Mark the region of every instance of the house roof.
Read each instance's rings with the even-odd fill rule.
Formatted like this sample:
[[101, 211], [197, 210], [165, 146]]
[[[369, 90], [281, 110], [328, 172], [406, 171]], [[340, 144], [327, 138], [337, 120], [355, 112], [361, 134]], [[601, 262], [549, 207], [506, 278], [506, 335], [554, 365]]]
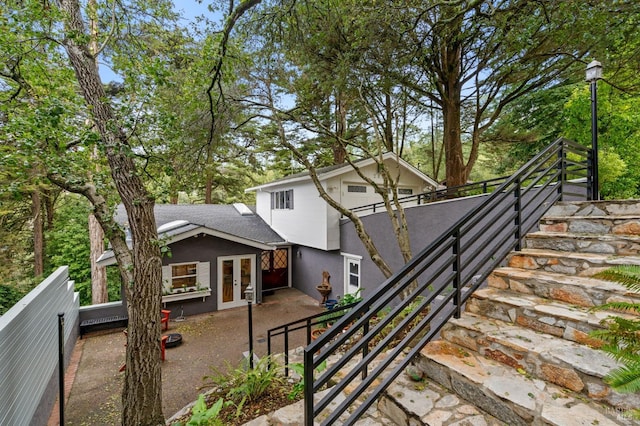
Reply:
[[[297, 173], [260, 185], [246, 189], [244, 192], [264, 190], [273, 187], [307, 181], [311, 179], [309, 171], [305, 171]], [[392, 152], [388, 152], [382, 155], [385, 161], [390, 160], [398, 161], [399, 164], [412, 173], [435, 188], [441, 187], [440, 184], [401, 158], [396, 154]], [[348, 163], [341, 164], [324, 167], [316, 169], [318, 177], [321, 181], [353, 171], [355, 169]], [[376, 161], [372, 158], [365, 158], [360, 160], [355, 161], [354, 164], [363, 167], [368, 166]]]
[[[268, 250], [287, 242], [249, 208], [242, 203], [230, 205], [194, 204], [163, 204], [155, 205], [154, 211], [159, 237], [164, 238], [168, 244], [203, 233], [243, 244]], [[116, 210], [115, 221], [126, 228], [128, 220], [124, 206], [120, 205]], [[99, 264], [104, 265], [112, 264], [115, 260], [113, 253], [110, 249], [97, 259]]]

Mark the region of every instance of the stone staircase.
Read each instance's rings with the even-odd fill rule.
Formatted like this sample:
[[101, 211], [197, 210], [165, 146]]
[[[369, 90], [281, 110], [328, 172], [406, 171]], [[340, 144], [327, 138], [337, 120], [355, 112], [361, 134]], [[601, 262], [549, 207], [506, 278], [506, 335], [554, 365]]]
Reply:
[[[636, 424], [623, 414], [625, 410], [640, 407], [640, 394], [619, 394], [601, 380], [618, 363], [598, 349], [600, 342], [588, 336], [591, 331], [602, 327], [601, 320], [609, 316], [626, 314], [589, 310], [606, 302], [622, 300], [640, 302], [640, 295], [628, 292], [623, 286], [590, 277], [597, 271], [618, 264], [640, 264], [640, 201], [614, 202], [562, 202], [554, 206], [540, 222], [540, 231], [526, 235], [526, 249], [509, 254], [506, 266], [495, 270], [487, 281], [488, 286], [478, 290], [466, 304], [466, 310], [460, 319], [452, 319], [441, 331], [441, 340], [428, 343], [414, 362], [414, 367], [423, 372], [427, 378], [472, 404], [486, 414], [474, 424], [488, 424], [494, 418], [509, 425], [619, 425]], [[416, 386], [407, 385], [407, 377], [402, 377], [387, 390], [377, 407], [396, 425], [449, 425], [452, 421], [433, 418], [433, 411], [425, 413], [424, 406], [432, 403], [428, 388], [421, 394]]]

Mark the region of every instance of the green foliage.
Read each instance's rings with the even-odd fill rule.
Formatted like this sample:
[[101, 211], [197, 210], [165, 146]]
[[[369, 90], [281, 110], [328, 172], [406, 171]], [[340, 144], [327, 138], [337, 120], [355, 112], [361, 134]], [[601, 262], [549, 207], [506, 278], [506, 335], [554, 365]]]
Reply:
[[351, 294], [346, 294], [342, 297], [338, 296], [338, 300], [336, 304], [332, 309], [328, 310], [326, 314], [318, 318], [322, 327], [326, 327], [332, 324], [338, 319], [345, 315], [350, 310], [339, 309], [351, 304], [359, 302], [362, 300], [362, 296], [360, 294], [362, 290], [360, 287], [355, 293]]
[[[492, 142], [492, 148], [500, 168], [506, 172], [512, 171], [534, 155], [544, 146], [559, 137], [564, 137], [575, 141], [587, 147], [591, 147], [591, 104], [589, 86], [583, 83], [556, 88], [541, 90], [520, 100], [509, 108], [500, 121], [486, 136], [487, 140]], [[640, 97], [621, 92], [608, 85], [605, 80], [598, 83], [598, 131], [600, 191], [602, 196], [609, 199], [622, 199], [640, 197]]]
[[[609, 328], [592, 332], [593, 336], [603, 340], [606, 344], [601, 348], [624, 366], [610, 372], [604, 379], [608, 383], [617, 391], [625, 393], [631, 393], [640, 392], [640, 319], [631, 319], [612, 316], [602, 322]], [[616, 267], [597, 273], [594, 277], [613, 281], [622, 285], [631, 291], [640, 292], [640, 266], [634, 265], [625, 265]], [[602, 305], [595, 309], [610, 309], [636, 313], [640, 314], [640, 303], [626, 302], [614, 302]], [[640, 420], [640, 410], [636, 409], [631, 414]]]
[[[70, 277], [75, 281], [75, 289], [79, 292], [81, 305], [91, 305], [91, 299], [90, 242], [88, 232], [88, 216], [91, 210], [88, 204], [82, 197], [72, 194], [64, 194], [58, 199], [55, 220], [52, 227], [46, 234], [48, 242], [46, 248], [48, 262], [47, 275], [62, 265], [68, 265]], [[120, 300], [120, 282], [119, 275], [114, 268], [108, 268], [107, 273], [109, 302]]]
[[6, 284], [0, 284], [0, 315], [3, 315], [5, 313], [23, 297], [27, 294], [28, 291], [22, 290], [14, 286], [4, 285]]
[[[424, 296], [419, 296], [407, 306], [400, 311], [376, 336], [369, 345], [374, 346], [392, 332], [399, 325], [401, 321], [417, 309], [424, 300]], [[410, 329], [417, 325], [421, 319], [419, 314], [414, 320], [407, 325], [407, 328]], [[390, 310], [389, 308], [383, 310], [378, 313], [378, 317], [381, 319], [387, 315]], [[389, 346], [393, 347], [401, 338], [396, 338], [394, 342]]]
[[227, 372], [222, 372], [218, 369], [213, 368], [214, 374], [205, 377], [205, 380], [209, 380], [214, 384], [228, 390], [227, 397], [237, 404], [244, 404], [244, 400], [251, 402], [263, 396], [275, 385], [282, 383], [282, 379], [277, 372], [277, 368], [269, 368], [270, 357], [263, 357], [251, 368], [241, 365], [234, 368], [227, 363]]
[[364, 289], [360, 288], [356, 291], [357, 292], [344, 294], [342, 297], [338, 296], [338, 301], [336, 305], [336, 307], [342, 307], [355, 303], [359, 302], [362, 300], [361, 291]]
[[[223, 399], [219, 398], [211, 407], [207, 409], [205, 398], [203, 394], [200, 394], [195, 404], [192, 409], [192, 416], [186, 424], [186, 426], [223, 426], [224, 424], [222, 420], [217, 417], [223, 407]], [[171, 426], [185, 426], [180, 422], [176, 422]]]
[[[295, 400], [301, 395], [304, 390], [304, 364], [300, 363], [293, 363], [288, 366], [292, 370], [302, 378], [296, 383], [294, 385], [291, 392], [287, 395], [290, 400]], [[316, 366], [315, 372], [321, 372], [325, 370], [327, 366], [327, 360], [324, 360], [317, 368]]]

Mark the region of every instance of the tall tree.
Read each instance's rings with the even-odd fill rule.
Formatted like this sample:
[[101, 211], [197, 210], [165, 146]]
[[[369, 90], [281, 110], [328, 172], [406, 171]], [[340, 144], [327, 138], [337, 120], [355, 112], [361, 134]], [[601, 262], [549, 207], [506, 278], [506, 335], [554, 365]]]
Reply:
[[[153, 213], [154, 201], [144, 184], [138, 161], [141, 152], [135, 120], [144, 109], [144, 101], [162, 74], [164, 57], [146, 54], [137, 38], [141, 34], [160, 34], [171, 28], [171, 4], [167, 2], [96, 2], [97, 9], [86, 11], [79, 0], [61, 0], [45, 6], [40, 1], [22, 1], [8, 4], [2, 9], [3, 41], [0, 45], [0, 54], [7, 59], [9, 73], [2, 74], [3, 87], [10, 94], [4, 99], [9, 122], [3, 129], [15, 145], [14, 155], [22, 153], [29, 163], [40, 165], [50, 181], [69, 191], [81, 194], [92, 204], [93, 212], [114, 250], [128, 301], [129, 327], [123, 395], [122, 424], [156, 425], [164, 424], [161, 403], [160, 334], [161, 280], [161, 257]], [[126, 83], [132, 87], [128, 98], [115, 103], [106, 92], [96, 66], [96, 56], [105, 54], [108, 61], [124, 73]], [[123, 230], [114, 222], [112, 208], [119, 198], [127, 211], [134, 248], [128, 249]], [[92, 34], [87, 22], [92, 14], [98, 17], [102, 30], [97, 33], [99, 49], [91, 48]], [[20, 78], [35, 89], [29, 98], [37, 100], [30, 109], [24, 107], [22, 93], [25, 87]], [[94, 145], [98, 147], [99, 158], [88, 159]], [[103, 163], [105, 167], [96, 169], [95, 162]], [[28, 114], [17, 114], [20, 108]]]
[[[97, 304], [109, 302], [107, 283], [107, 278], [106, 267], [98, 265], [97, 261], [104, 251], [104, 233], [98, 221], [93, 213], [89, 213], [88, 224], [90, 247], [91, 279], [91, 288], [92, 304]], [[92, 56], [94, 56], [97, 69], [99, 66], [98, 58], [99, 50], [98, 39], [99, 25], [97, 13], [98, 11], [96, 0], [89, 0], [88, 5], [88, 15], [91, 38], [90, 47]], [[92, 158], [96, 160], [98, 156], [97, 147], [93, 147]]]
[[[253, 95], [243, 101], [260, 117], [268, 119], [273, 124], [272, 135], [280, 149], [285, 148], [310, 174], [321, 197], [330, 205], [352, 221], [359, 236], [374, 262], [386, 277], [394, 272], [382, 256], [358, 215], [342, 205], [323, 188], [316, 175], [316, 168], [327, 164], [349, 163], [380, 197], [384, 204], [396, 236], [400, 253], [406, 262], [412, 257], [410, 238], [403, 207], [398, 201], [397, 186], [400, 178], [394, 165], [383, 159], [383, 154], [390, 152], [400, 153], [409, 130], [408, 123], [416, 117], [416, 106], [408, 93], [393, 80], [393, 71], [400, 67], [401, 53], [396, 54], [394, 41], [389, 41], [382, 49], [367, 28], [377, 24], [371, 15], [355, 18], [359, 2], [349, 1], [338, 3], [330, 1], [312, 2], [296, 1], [284, 12], [267, 8], [257, 9], [241, 32], [248, 35], [245, 44], [252, 54], [254, 68], [245, 77], [247, 85], [255, 87]], [[376, 160], [380, 180], [372, 179], [360, 171], [356, 161], [362, 157]], [[374, 52], [370, 54], [388, 67], [364, 74], [371, 57], [364, 55], [368, 48]], [[281, 92], [294, 99], [293, 106], [277, 99]], [[272, 26], [264, 27], [263, 22], [277, 22]]]
[[79, 186], [59, 176], [52, 176], [53, 180], [68, 190], [83, 194], [94, 205], [94, 213], [111, 242], [126, 289], [128, 302], [129, 324], [126, 360], [127, 365], [123, 393], [123, 424], [155, 425], [165, 423], [162, 412], [160, 356], [160, 329], [159, 314], [161, 307], [161, 255], [157, 236], [154, 212], [154, 201], [146, 189], [132, 157], [132, 148], [125, 126], [121, 123], [107, 97], [92, 53], [87, 41], [91, 39], [81, 11], [80, 2], [76, 0], [61, 0], [59, 4], [64, 30], [62, 42], [74, 71], [83, 96], [100, 137], [100, 142], [110, 168], [113, 181], [128, 215], [133, 246], [131, 250], [127, 247], [123, 231], [116, 226], [105, 199], [94, 185], [86, 182]]

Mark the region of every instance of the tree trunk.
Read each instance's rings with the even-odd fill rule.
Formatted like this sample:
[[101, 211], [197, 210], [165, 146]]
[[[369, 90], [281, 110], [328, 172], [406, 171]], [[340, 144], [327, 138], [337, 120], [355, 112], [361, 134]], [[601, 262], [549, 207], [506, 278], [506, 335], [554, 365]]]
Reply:
[[205, 185], [205, 204], [212, 204], [212, 192], [213, 180], [212, 178], [208, 173], [206, 178]]
[[[164, 417], [162, 413], [162, 389], [160, 357], [161, 260], [154, 215], [154, 201], [143, 185], [133, 161], [128, 140], [107, 99], [93, 56], [87, 45], [79, 44], [87, 33], [82, 17], [78, 0], [59, 0], [64, 15], [65, 33], [64, 45], [75, 72], [78, 83], [101, 138], [114, 182], [127, 213], [133, 242], [132, 257], [128, 256], [126, 245], [113, 246], [122, 276], [127, 278], [125, 289], [127, 295], [129, 322], [126, 355], [126, 366], [122, 402], [123, 406], [122, 425], [164, 425]], [[132, 264], [123, 260], [131, 258]]]
[[[108, 302], [108, 292], [106, 272], [106, 268], [97, 265], [97, 259], [101, 256], [104, 251], [104, 233], [100, 225], [94, 215], [90, 214], [88, 218], [88, 224], [90, 244], [91, 280], [91, 284], [92, 304], [99, 304]], [[99, 64], [97, 56], [98, 52], [98, 31], [97, 8], [96, 0], [88, 0], [89, 18], [89, 24], [91, 36], [90, 48], [91, 52], [94, 56], [94, 61], [97, 69], [99, 69]], [[92, 159], [98, 159], [98, 154], [97, 146], [93, 146]]]
[[31, 193], [32, 205], [33, 237], [34, 261], [34, 276], [37, 277], [41, 276], [44, 272], [44, 221], [42, 209], [42, 202], [40, 193], [38, 189], [36, 189]]
[[461, 133], [461, 53], [462, 49], [460, 43], [454, 41], [441, 49], [442, 72], [441, 87], [444, 136], [446, 179], [446, 185], [450, 187], [464, 185], [467, 179], [462, 150]]
[[100, 225], [94, 215], [90, 214], [88, 223], [90, 244], [91, 278], [92, 304], [99, 304], [109, 302], [108, 297], [106, 273], [106, 268], [97, 265], [97, 260], [104, 251], [104, 233]]

